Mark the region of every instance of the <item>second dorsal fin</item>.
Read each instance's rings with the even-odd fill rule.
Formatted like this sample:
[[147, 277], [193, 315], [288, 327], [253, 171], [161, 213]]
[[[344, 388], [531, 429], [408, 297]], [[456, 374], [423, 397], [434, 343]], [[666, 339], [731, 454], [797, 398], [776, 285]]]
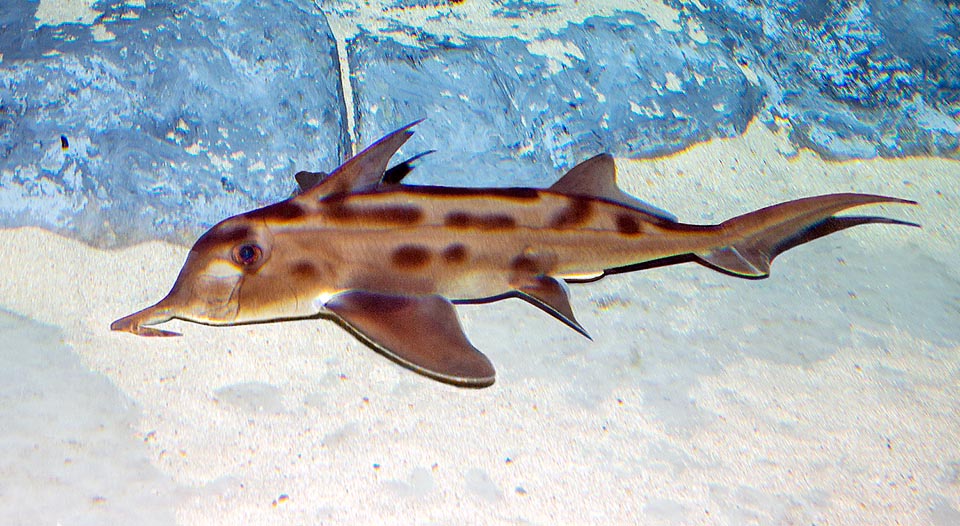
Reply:
[[614, 201], [668, 221], [676, 221], [676, 217], [669, 213], [624, 192], [616, 184], [616, 169], [613, 157], [608, 154], [600, 154], [577, 165], [569, 171], [548, 189], [549, 191], [568, 195], [578, 195], [596, 197]]

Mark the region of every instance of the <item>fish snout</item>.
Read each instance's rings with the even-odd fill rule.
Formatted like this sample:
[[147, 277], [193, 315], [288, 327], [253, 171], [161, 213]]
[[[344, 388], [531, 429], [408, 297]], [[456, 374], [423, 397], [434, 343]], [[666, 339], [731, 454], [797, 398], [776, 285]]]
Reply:
[[180, 336], [180, 334], [172, 331], [168, 331], [151, 327], [146, 327], [143, 325], [151, 325], [166, 322], [174, 317], [166, 309], [157, 304], [112, 322], [109, 328], [113, 331], [128, 332], [136, 335], [148, 337], [161, 337]]

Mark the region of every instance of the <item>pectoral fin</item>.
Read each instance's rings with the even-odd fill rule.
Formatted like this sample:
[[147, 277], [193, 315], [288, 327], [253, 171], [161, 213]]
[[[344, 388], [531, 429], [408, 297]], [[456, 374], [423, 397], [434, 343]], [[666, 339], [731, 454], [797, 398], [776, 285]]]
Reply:
[[495, 378], [495, 371], [488, 358], [470, 344], [463, 332], [452, 304], [441, 296], [395, 296], [362, 291], [351, 291], [336, 296], [324, 305], [351, 330], [385, 356], [414, 371], [442, 382], [464, 387], [482, 388], [491, 385]]

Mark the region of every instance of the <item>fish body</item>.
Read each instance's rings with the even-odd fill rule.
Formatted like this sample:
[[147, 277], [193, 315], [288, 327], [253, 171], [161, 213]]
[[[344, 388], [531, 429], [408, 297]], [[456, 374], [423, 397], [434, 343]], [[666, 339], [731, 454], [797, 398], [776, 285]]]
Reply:
[[[295, 276], [299, 288], [309, 287], [314, 298], [355, 289], [407, 295], [437, 294], [453, 300], [467, 300], [491, 297], [510, 292], [536, 277], [547, 275], [557, 277], [600, 274], [607, 269], [666, 256], [694, 248], [705, 249], [715, 242], [716, 228], [672, 223], [619, 204], [595, 198], [569, 196], [548, 191], [523, 188], [490, 190], [416, 186], [400, 186], [346, 195], [335, 203], [324, 202], [307, 212], [294, 202], [286, 202], [239, 216], [237, 223], [256, 223], [259, 216], [265, 218], [264, 231], [252, 237], [269, 238], [275, 265], [283, 257], [284, 275]], [[229, 242], [236, 232], [232, 221], [210, 234]]]
[[149, 337], [176, 334], [149, 326], [175, 318], [217, 326], [321, 316], [331, 317], [381, 353], [422, 374], [458, 386], [483, 387], [494, 383], [494, 366], [466, 339], [451, 303], [490, 300], [512, 295], [525, 299], [586, 336], [569, 303], [565, 281], [595, 279], [618, 269], [683, 255], [733, 275], [751, 278], [767, 277], [772, 259], [788, 248], [847, 227], [868, 223], [911, 224], [881, 217], [833, 217], [840, 210], [867, 204], [913, 202], [895, 198], [862, 194], [832, 194], [801, 199], [768, 207], [716, 225], [687, 225], [621, 191], [616, 184], [613, 158], [602, 154], [575, 167], [550, 188], [462, 188], [400, 185], [415, 158], [387, 170], [388, 160], [409, 137], [412, 124], [386, 136], [329, 174], [302, 172], [297, 176], [303, 191], [292, 198], [224, 220], [197, 239], [170, 293], [155, 305], [114, 322], [110, 328]]

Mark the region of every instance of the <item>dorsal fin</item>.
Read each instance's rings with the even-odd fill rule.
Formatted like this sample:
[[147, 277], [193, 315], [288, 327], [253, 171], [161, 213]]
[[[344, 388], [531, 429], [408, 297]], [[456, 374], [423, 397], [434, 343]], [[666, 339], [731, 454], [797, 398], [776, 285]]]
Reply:
[[596, 197], [607, 199], [669, 221], [676, 221], [676, 217], [669, 213], [624, 192], [616, 184], [616, 169], [613, 157], [608, 154], [600, 154], [592, 158], [582, 162], [569, 171], [547, 190], [554, 192], [569, 195], [576, 195]]
[[308, 190], [303, 195], [318, 199], [333, 194], [348, 193], [357, 189], [377, 184], [381, 181], [389, 160], [397, 151], [413, 134], [410, 128], [422, 121], [418, 120], [403, 127], [385, 136], [350, 159], [337, 168], [327, 177]]
[[[379, 184], [399, 184], [415, 167], [418, 160], [427, 155], [435, 152], [435, 150], [427, 150], [395, 165], [383, 172]], [[306, 192], [330, 176], [325, 172], [316, 172], [300, 171], [295, 174], [295, 179], [298, 184], [298, 189], [293, 195], [298, 195]]]

